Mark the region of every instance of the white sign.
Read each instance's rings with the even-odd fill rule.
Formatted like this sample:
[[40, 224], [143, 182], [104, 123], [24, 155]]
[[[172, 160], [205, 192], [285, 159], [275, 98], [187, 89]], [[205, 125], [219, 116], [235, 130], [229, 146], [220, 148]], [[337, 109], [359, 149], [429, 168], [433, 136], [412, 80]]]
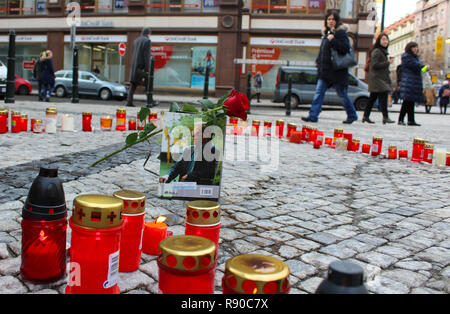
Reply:
[[150, 37], [151, 41], [154, 43], [188, 43], [213, 44], [217, 44], [218, 41], [217, 36], [195, 36], [185, 35], [187, 36], [181, 35], [155, 35]]
[[[48, 40], [46, 35], [23, 35], [19, 36], [16, 36], [15, 41], [18, 42], [33, 42], [44, 43]], [[6, 36], [0, 36], [0, 42], [9, 42], [9, 37], [8, 35]]]
[[[113, 43], [120, 42], [127, 42], [127, 36], [125, 35], [77, 35], [75, 41], [78, 42], [83, 42], [100, 43], [115, 42]], [[64, 37], [64, 41], [66, 42], [70, 42], [70, 35], [65, 35]]]
[[253, 37], [249, 40], [251, 45], [272, 46], [287, 46], [310, 47], [320, 47], [321, 43], [321, 39], [312, 39], [290, 38], [265, 38]]

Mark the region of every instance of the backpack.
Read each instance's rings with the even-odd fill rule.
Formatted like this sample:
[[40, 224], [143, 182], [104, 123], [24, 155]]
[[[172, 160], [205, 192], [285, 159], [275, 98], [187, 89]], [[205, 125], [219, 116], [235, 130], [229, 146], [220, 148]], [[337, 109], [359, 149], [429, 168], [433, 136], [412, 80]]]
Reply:
[[450, 96], [450, 88], [445, 88], [447, 89], [444, 89], [442, 96], [443, 97], [445, 98], [449, 98]]

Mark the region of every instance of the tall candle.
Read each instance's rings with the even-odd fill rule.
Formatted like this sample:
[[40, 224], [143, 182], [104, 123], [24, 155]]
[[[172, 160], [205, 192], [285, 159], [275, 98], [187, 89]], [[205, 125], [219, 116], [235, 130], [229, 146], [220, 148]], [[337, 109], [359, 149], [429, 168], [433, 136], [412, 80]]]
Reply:
[[343, 133], [343, 137], [347, 139], [348, 143], [347, 141], [347, 148], [345, 148], [349, 151], [353, 150], [352, 149], [353, 143], [353, 134], [351, 133]]

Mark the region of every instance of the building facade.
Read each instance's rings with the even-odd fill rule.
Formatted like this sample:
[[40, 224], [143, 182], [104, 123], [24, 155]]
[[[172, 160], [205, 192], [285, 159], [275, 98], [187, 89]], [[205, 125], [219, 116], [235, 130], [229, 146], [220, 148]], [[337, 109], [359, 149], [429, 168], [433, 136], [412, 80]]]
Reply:
[[417, 2], [417, 7], [415, 15], [415, 40], [419, 44], [421, 51], [421, 56], [425, 63], [430, 65], [434, 76], [440, 79], [445, 78], [450, 71], [449, 65], [450, 51], [450, 44], [449, 40], [450, 34], [450, 0], [422, 0]]
[[[158, 0], [78, 0], [81, 16], [76, 31], [75, 41], [79, 50], [79, 69], [90, 71], [96, 67], [100, 69], [101, 74], [111, 81], [127, 82], [131, 63], [131, 49], [133, 42], [140, 34], [143, 27], [151, 27], [152, 55], [155, 59], [155, 90], [162, 92], [201, 93], [203, 89], [205, 66], [209, 65], [211, 69], [209, 77], [210, 90], [218, 97], [233, 87], [245, 91], [248, 71], [252, 73], [261, 72], [264, 78], [263, 92], [272, 93], [275, 86], [277, 69], [283, 61], [293, 61], [313, 65], [319, 50], [325, 14], [332, 9], [339, 10], [344, 22], [349, 25], [349, 34], [360, 65], [364, 65], [367, 52], [373, 42], [374, 24], [370, 19], [370, 13], [375, 6], [373, 0], [269, 0]], [[71, 29], [68, 21], [73, 15], [72, 3], [67, 0], [0, 0], [0, 60], [6, 61], [8, 46], [8, 32], [13, 28], [16, 32], [16, 74], [30, 80], [32, 63], [43, 49], [53, 50], [55, 70], [72, 68]], [[236, 59], [245, 60], [251, 59], [266, 60], [276, 64], [237, 64]], [[120, 56], [118, 47], [120, 43], [126, 43], [125, 56]], [[356, 73], [363, 79], [365, 74], [360, 67]]]

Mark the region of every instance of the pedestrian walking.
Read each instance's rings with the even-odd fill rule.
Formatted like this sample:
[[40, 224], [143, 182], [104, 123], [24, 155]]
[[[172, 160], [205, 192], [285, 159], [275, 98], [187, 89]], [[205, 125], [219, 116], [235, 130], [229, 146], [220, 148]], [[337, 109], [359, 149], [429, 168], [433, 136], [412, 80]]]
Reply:
[[424, 106], [425, 104], [425, 109], [426, 113], [430, 113], [431, 109], [434, 105], [435, 104], [436, 92], [432, 82], [431, 76], [429, 72], [429, 68], [424, 72], [422, 72], [423, 90], [424, 88], [425, 101]]
[[133, 103], [133, 99], [135, 91], [138, 85], [147, 85], [148, 73], [150, 69], [150, 59], [151, 39], [150, 41], [151, 29], [147, 27], [142, 30], [140, 37], [135, 40], [133, 44], [132, 65], [129, 79], [131, 86], [128, 94], [128, 98], [126, 106], [135, 107]]
[[254, 85], [257, 98], [257, 102], [260, 103], [261, 91], [263, 80], [263, 79], [262, 75], [260, 71], [258, 71], [253, 78], [254, 80]]
[[418, 55], [419, 51], [419, 45], [415, 42], [409, 42], [405, 48], [405, 52], [402, 56], [401, 70], [402, 72], [401, 77], [400, 90], [403, 101], [398, 121], [398, 125], [405, 125], [404, 120], [405, 116], [408, 115], [408, 126], [421, 126], [415, 120], [415, 102], [422, 102], [424, 97], [423, 92], [423, 85], [421, 71], [425, 66], [422, 60], [420, 60]]
[[444, 81], [442, 86], [439, 91], [440, 112], [442, 114], [446, 114], [447, 110], [447, 107], [449, 103], [450, 93], [450, 88], [449, 81]]
[[368, 72], [368, 83], [370, 95], [369, 101], [364, 113], [364, 116], [361, 122], [366, 122], [372, 124], [376, 123], [369, 119], [372, 109], [372, 107], [377, 99], [383, 116], [383, 124], [389, 123], [393, 123], [395, 122], [388, 117], [388, 100], [389, 94], [392, 90], [392, 85], [389, 68], [393, 61], [393, 58], [388, 58], [389, 36], [385, 33], [381, 33], [377, 38], [375, 43], [369, 52], [369, 57], [366, 64], [365, 71]]
[[38, 91], [38, 100], [42, 102], [43, 98], [41, 94], [42, 90], [42, 62], [44, 58], [45, 51], [42, 51], [38, 59], [35, 63], [33, 69], [33, 78], [37, 81]]
[[53, 56], [52, 51], [48, 50], [44, 53], [44, 57], [42, 62], [41, 71], [42, 85], [43, 87], [42, 96], [46, 102], [49, 102], [50, 100], [51, 95], [53, 91], [55, 83], [55, 77], [52, 58]]
[[319, 53], [316, 62], [318, 70], [318, 80], [315, 94], [308, 117], [302, 117], [303, 121], [316, 123], [321, 112], [326, 91], [331, 87], [334, 87], [338, 95], [342, 101], [348, 118], [342, 123], [351, 124], [359, 119], [354, 106], [347, 93], [349, 82], [349, 76], [347, 68], [335, 70], [332, 61], [332, 49], [335, 49], [340, 55], [344, 55], [350, 52], [351, 46], [347, 33], [348, 26], [342, 23], [338, 12], [331, 12], [326, 15], [322, 41]]

